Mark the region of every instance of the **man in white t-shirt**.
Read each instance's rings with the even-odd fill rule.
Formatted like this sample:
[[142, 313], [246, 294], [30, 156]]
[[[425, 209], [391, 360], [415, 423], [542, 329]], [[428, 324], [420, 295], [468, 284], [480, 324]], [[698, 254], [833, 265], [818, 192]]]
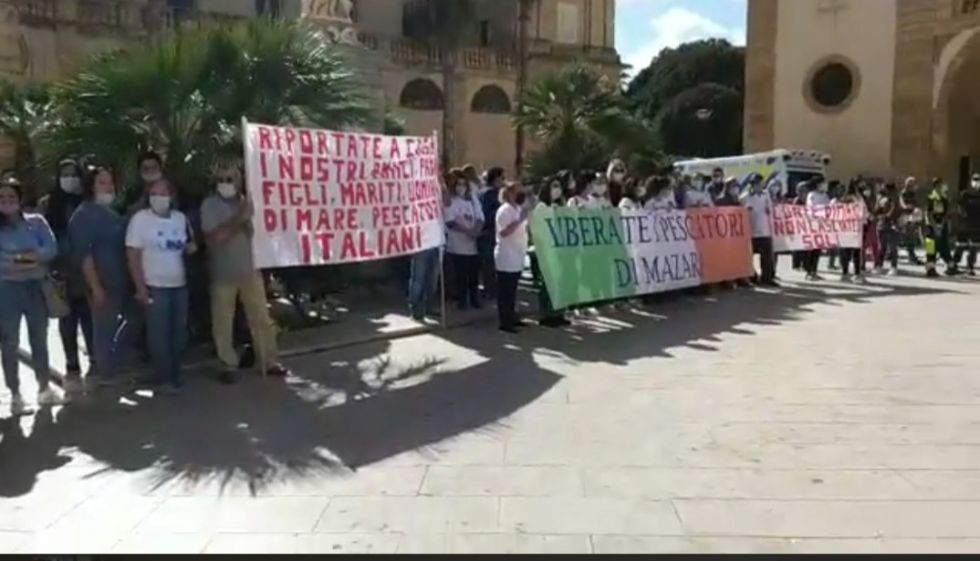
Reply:
[[761, 275], [759, 277], [759, 285], [774, 287], [779, 285], [775, 279], [775, 263], [772, 239], [772, 224], [773, 202], [763, 184], [763, 177], [759, 174], [754, 174], [749, 178], [750, 190], [744, 194], [741, 200], [742, 205], [749, 210], [752, 233], [753, 252], [760, 256]]
[[149, 207], [137, 212], [130, 221], [126, 236], [127, 256], [130, 272], [136, 288], [136, 300], [146, 308], [147, 335], [154, 372], [153, 382], [159, 384], [169, 382], [175, 391], [182, 386], [181, 363], [187, 342], [188, 290], [186, 284], [185, 256], [195, 253], [197, 249], [189, 224], [184, 214], [173, 208], [174, 189], [167, 179], [157, 179], [148, 185]]
[[527, 204], [526, 194], [518, 183], [510, 183], [501, 191], [502, 203], [496, 215], [497, 243], [495, 250], [495, 259], [498, 277], [498, 308], [500, 323], [500, 330], [509, 333], [516, 333], [520, 323], [516, 313], [516, 297], [519, 280], [523, 271], [528, 248], [528, 230], [527, 221], [533, 205]]

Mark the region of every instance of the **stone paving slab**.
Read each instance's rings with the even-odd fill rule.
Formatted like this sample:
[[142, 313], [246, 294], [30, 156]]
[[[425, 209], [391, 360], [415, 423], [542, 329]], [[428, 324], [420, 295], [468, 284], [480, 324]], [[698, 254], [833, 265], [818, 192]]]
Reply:
[[796, 274], [785, 270], [785, 290], [720, 292], [704, 297], [679, 297], [643, 309], [610, 311], [561, 331], [530, 330], [518, 337], [501, 336], [488, 324], [354, 345], [288, 359], [296, 375], [285, 382], [247, 376], [234, 388], [217, 385], [207, 368], [193, 373], [182, 396], [94, 392], [68, 407], [16, 420], [6, 418], [7, 396], [0, 394], [0, 553], [690, 553], [707, 552], [820, 553], [980, 552], [980, 413], [974, 405], [980, 393], [980, 283], [970, 280], [876, 279], [870, 287], [798, 283]]

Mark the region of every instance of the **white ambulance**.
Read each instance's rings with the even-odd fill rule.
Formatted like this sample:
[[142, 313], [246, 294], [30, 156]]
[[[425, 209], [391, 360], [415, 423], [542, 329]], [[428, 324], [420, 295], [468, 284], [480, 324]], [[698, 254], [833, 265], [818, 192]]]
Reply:
[[735, 177], [742, 181], [752, 173], [760, 173], [765, 179], [766, 185], [773, 178], [779, 179], [783, 186], [783, 196], [795, 197], [797, 184], [815, 177], [826, 177], [826, 170], [831, 161], [830, 155], [818, 151], [804, 150], [780, 149], [774, 151], [730, 157], [679, 161], [674, 164], [675, 170], [684, 175], [702, 175], [711, 176], [716, 168], [722, 169], [726, 178]]

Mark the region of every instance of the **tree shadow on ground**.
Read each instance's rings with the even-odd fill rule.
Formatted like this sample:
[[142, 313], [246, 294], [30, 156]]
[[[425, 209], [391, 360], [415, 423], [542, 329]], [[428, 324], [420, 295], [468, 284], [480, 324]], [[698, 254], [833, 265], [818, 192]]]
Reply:
[[[86, 476], [97, 477], [104, 472], [152, 472], [147, 492], [175, 483], [190, 487], [216, 483], [221, 489], [244, 486], [254, 495], [271, 485], [325, 475], [341, 476], [406, 452], [426, 450], [456, 436], [490, 427], [539, 398], [559, 381], [559, 375], [537, 368], [529, 353], [498, 348], [487, 340], [477, 366], [447, 371], [447, 357], [430, 355], [415, 364], [405, 364], [388, 355], [389, 343], [379, 341], [331, 353], [309, 356], [290, 361], [298, 375], [286, 381], [251, 378], [231, 387], [220, 386], [209, 377], [194, 378], [180, 397], [153, 396], [142, 392], [128, 393], [118, 403], [104, 397], [61, 409], [55, 422], [24, 437], [19, 420], [7, 420], [2, 428], [0, 497], [20, 496], [30, 492], [42, 471], [55, 470], [76, 459], [93, 468]], [[496, 361], [505, 359], [510, 368], [500, 372]]]
[[[724, 333], [753, 334], [752, 326], [781, 324], [802, 319], [817, 305], [861, 305], [882, 297], [936, 294], [949, 290], [878, 285], [867, 287], [787, 287], [775, 294], [749, 290], [725, 291], [705, 297], [672, 296], [654, 305], [606, 313], [600, 317], [581, 320], [567, 330], [530, 329], [518, 336], [500, 336], [491, 324], [434, 335], [479, 356], [476, 365], [453, 370], [450, 356], [439, 356], [437, 348], [418, 363], [408, 364], [391, 354], [390, 342], [377, 341], [328, 353], [301, 357], [289, 362], [298, 375], [285, 382], [252, 377], [233, 387], [219, 386], [208, 377], [197, 377], [181, 397], [155, 397], [129, 393], [122, 402], [104, 399], [63, 408], [55, 422], [41, 414], [31, 435], [23, 436], [20, 421], [6, 419], [0, 444], [0, 497], [22, 496], [31, 492], [40, 474], [76, 461], [93, 468], [87, 475], [95, 478], [102, 472], [150, 473], [149, 490], [178, 482], [191, 487], [217, 483], [220, 489], [242, 485], [252, 494], [260, 494], [271, 485], [322, 476], [341, 476], [407, 452], [429, 450], [458, 436], [476, 431], [493, 431], [500, 423], [547, 393], [562, 379], [558, 374], [543, 369], [535, 362], [534, 351], [549, 350], [575, 361], [619, 365], [642, 357], [669, 356], [672, 348], [683, 346], [712, 352]], [[351, 324], [352, 329], [370, 329], [367, 319], [364, 325]]]

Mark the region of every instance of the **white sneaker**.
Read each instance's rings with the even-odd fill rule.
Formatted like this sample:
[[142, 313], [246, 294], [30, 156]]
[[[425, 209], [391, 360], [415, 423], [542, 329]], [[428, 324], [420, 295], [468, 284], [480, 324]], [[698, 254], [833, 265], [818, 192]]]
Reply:
[[840, 277], [840, 281], [843, 283], [849, 283], [853, 280], [852, 279], [851, 275], [847, 273], [842, 273]]
[[854, 277], [854, 283], [861, 285], [865, 285], [868, 281], [864, 275], [858, 275]]
[[12, 416], [16, 417], [32, 413], [32, 411], [26, 404], [20, 394], [13, 394], [11, 401], [10, 412]]
[[897, 268], [893, 268], [888, 271], [887, 276], [891, 277], [895, 277], [899, 275], [899, 271]]
[[38, 393], [37, 402], [39, 406], [45, 407], [63, 405], [68, 401], [63, 397], [59, 396], [52, 388], [48, 387]]

